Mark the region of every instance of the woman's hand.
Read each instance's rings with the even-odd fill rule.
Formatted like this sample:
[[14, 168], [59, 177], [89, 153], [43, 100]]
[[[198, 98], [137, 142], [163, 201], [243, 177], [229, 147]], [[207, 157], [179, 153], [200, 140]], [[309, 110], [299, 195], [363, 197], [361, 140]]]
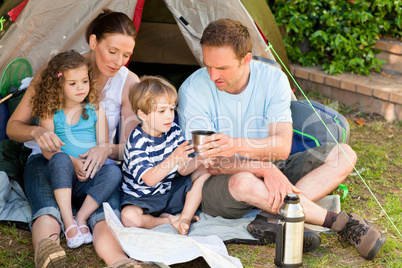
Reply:
[[61, 146], [65, 145], [65, 143], [61, 141], [59, 137], [52, 131], [49, 130], [42, 127], [37, 127], [33, 132], [33, 136], [37, 144], [45, 151], [49, 152], [54, 153], [61, 149]]
[[105, 162], [109, 155], [110, 150], [108, 145], [103, 145], [101, 146], [97, 145], [88, 150], [85, 154], [80, 155], [78, 156], [86, 160], [85, 161], [83, 168], [86, 172], [86, 177], [88, 177], [93, 178], [98, 170], [100, 169]]

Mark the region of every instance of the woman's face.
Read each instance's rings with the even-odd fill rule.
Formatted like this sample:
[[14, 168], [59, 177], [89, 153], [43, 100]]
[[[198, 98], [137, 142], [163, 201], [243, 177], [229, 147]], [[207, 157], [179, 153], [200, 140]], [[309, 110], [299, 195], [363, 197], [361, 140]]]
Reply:
[[91, 35], [90, 40], [90, 47], [94, 52], [95, 56], [95, 60], [96, 66], [100, 73], [108, 77], [112, 77], [119, 71], [120, 67], [126, 64], [130, 58], [134, 48], [135, 44], [133, 37], [127, 35], [121, 34], [110, 34], [100, 41], [96, 40], [96, 35]]

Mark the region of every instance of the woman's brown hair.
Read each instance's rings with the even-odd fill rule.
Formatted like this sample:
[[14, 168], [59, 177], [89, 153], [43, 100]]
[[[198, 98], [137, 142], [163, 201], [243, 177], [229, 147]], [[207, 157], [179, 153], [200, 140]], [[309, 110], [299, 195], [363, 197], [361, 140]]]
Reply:
[[135, 39], [136, 37], [136, 30], [133, 21], [125, 14], [120, 12], [116, 12], [106, 9], [102, 13], [97, 16], [88, 26], [86, 30], [86, 39], [89, 44], [90, 35], [95, 34], [97, 41], [100, 41], [110, 34], [121, 34], [131, 36]]
[[[35, 93], [31, 100], [31, 104], [33, 108], [32, 114], [40, 118], [46, 118], [53, 115], [58, 111], [64, 109], [64, 97], [63, 92], [65, 81], [65, 77], [63, 73], [68, 70], [86, 66], [88, 70], [89, 86], [90, 84], [88, 96], [83, 102], [93, 104], [96, 110], [98, 107], [100, 94], [97, 90], [91, 67], [85, 58], [74, 50], [70, 50], [58, 54], [51, 59], [46, 67], [41, 74], [41, 80], [38, 84], [34, 85], [35, 89]], [[88, 119], [85, 107], [83, 110], [83, 115], [84, 119]]]

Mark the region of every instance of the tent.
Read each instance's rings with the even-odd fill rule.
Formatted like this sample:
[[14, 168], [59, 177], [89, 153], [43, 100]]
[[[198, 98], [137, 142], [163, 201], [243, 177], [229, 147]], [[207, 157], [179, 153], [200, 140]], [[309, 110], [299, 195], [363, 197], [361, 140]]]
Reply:
[[[178, 88], [185, 79], [194, 71], [203, 65], [201, 49], [199, 42], [204, 28], [212, 21], [222, 18], [228, 18], [240, 21], [249, 29], [253, 42], [253, 57], [278, 68], [282, 68], [269, 49], [266, 50], [268, 40], [288, 70], [289, 65], [284, 45], [279, 29], [271, 12], [265, 0], [87, 0], [83, 1], [71, 0], [7, 0], [0, 8], [0, 16], [7, 14], [14, 20], [0, 39], [0, 74], [2, 74], [7, 64], [16, 58], [21, 57], [28, 59], [35, 74], [52, 56], [61, 51], [72, 49], [81, 52], [90, 50], [84, 36], [87, 24], [106, 8], [126, 13], [134, 21], [138, 34], [134, 51], [129, 66], [136, 74], [161, 75], [168, 79]], [[303, 145], [306, 136], [304, 132], [307, 115], [313, 113], [312, 109], [308, 108], [299, 121]], [[322, 114], [335, 124], [339, 121], [340, 115], [336, 113], [332, 114], [323, 110]], [[18, 16], [13, 12], [9, 12], [13, 8], [20, 8], [22, 4], [26, 4]], [[322, 126], [317, 117], [314, 122], [318, 130], [322, 132]], [[338, 125], [334, 128], [348, 132], [348, 127]], [[332, 137], [326, 137], [323, 142], [332, 141]], [[316, 135], [315, 130], [307, 136]], [[296, 99], [292, 92], [292, 101]], [[339, 133], [339, 137], [346, 136]], [[299, 110], [293, 112], [297, 114]]]
[[[133, 63], [172, 65], [184, 66], [181, 70], [195, 70], [185, 66], [202, 66], [201, 48], [199, 42], [203, 30], [210, 22], [220, 18], [229, 18], [240, 21], [250, 29], [253, 41], [253, 55], [259, 59], [281, 68], [270, 51], [266, 50], [267, 46], [266, 39], [271, 43], [284, 63], [288, 68], [288, 61], [281, 35], [273, 16], [265, 0], [146, 0], [88, 0], [84, 1], [64, 0], [47, 1], [43, 0], [29, 0], [19, 15], [0, 39], [0, 75], [4, 70], [5, 66], [14, 59], [20, 57], [27, 58], [31, 64], [35, 73], [53, 56], [59, 52], [69, 49], [74, 49], [81, 52], [89, 49], [84, 37], [86, 27], [90, 21], [106, 8], [126, 13], [134, 22], [138, 31], [138, 35], [130, 66], [140, 66]], [[18, 0], [7, 0], [0, 9], [0, 16], [24, 1]], [[155, 65], [151, 69], [155, 71]]]

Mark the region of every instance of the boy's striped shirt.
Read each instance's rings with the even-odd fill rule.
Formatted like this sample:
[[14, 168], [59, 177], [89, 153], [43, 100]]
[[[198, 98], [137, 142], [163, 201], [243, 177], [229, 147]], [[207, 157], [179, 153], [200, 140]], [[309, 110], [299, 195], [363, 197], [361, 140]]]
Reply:
[[169, 131], [162, 134], [162, 137], [154, 137], [149, 135], [141, 129], [139, 124], [131, 133], [125, 147], [124, 156], [123, 173], [122, 190], [126, 193], [138, 197], [152, 195], [159, 192], [163, 194], [171, 188], [171, 180], [175, 177], [177, 170], [177, 165], [172, 169], [166, 177], [153, 187], [148, 187], [142, 179], [142, 176], [150, 169], [158, 165], [172, 153], [184, 140], [180, 127], [175, 123], [173, 123]]

